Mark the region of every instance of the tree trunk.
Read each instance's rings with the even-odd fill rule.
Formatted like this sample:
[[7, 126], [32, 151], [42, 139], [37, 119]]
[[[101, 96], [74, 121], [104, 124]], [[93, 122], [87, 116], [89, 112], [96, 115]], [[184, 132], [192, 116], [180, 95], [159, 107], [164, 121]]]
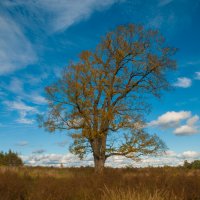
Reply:
[[93, 154], [94, 160], [95, 172], [101, 174], [103, 173], [105, 161], [106, 160], [105, 153], [105, 144], [106, 140], [105, 137], [98, 137], [100, 138], [95, 138], [91, 143]]
[[94, 157], [95, 172], [99, 174], [102, 174], [104, 170], [105, 160], [104, 158]]

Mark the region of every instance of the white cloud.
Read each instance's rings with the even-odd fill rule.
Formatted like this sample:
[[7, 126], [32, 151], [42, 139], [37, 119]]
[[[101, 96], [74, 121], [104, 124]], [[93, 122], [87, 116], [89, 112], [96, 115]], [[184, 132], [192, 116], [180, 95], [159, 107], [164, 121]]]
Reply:
[[47, 100], [42, 96], [37, 93], [32, 93], [28, 95], [31, 101], [36, 104], [40, 105], [48, 103], [47, 102]]
[[177, 135], [190, 135], [198, 133], [198, 129], [197, 131], [196, 127], [188, 126], [190, 125], [183, 125], [175, 129], [173, 133]]
[[137, 167], [160, 166], [166, 166], [164, 165], [172, 166], [183, 165], [184, 161], [185, 160], [189, 160], [187, 161], [191, 162], [196, 159], [200, 159], [200, 152], [192, 151], [191, 150], [182, 152], [183, 153], [178, 153], [174, 151], [170, 150], [161, 156], [153, 157], [144, 157], [141, 161], [137, 162], [134, 162], [130, 159], [128, 159], [124, 157], [116, 156], [112, 157], [106, 161], [106, 165], [112, 167], [123, 167], [130, 166]]
[[190, 111], [181, 111], [177, 112], [173, 111], [169, 111], [162, 115], [157, 118], [159, 119], [151, 121], [148, 125], [151, 126], [159, 126], [165, 128], [173, 127], [180, 123], [181, 120], [187, 119], [192, 116]]
[[189, 111], [181, 111], [177, 112], [173, 111], [169, 111], [164, 114], [160, 116], [159, 116], [157, 120], [154, 120], [149, 123], [148, 122], [148, 126], [158, 126], [158, 127], [167, 129], [168, 128], [174, 128], [173, 133], [177, 135], [190, 135], [195, 134], [199, 132], [199, 126], [198, 126], [195, 124], [199, 122], [199, 116], [197, 115], [192, 116], [191, 112]]
[[[107, 8], [111, 6], [115, 3], [125, 1], [123, 0], [106, 0], [102, 1], [96, 0], [84, 0], [84, 4], [82, 0], [59, 0], [55, 1], [49, 0], [40, 0], [32, 1], [22, 0], [19, 2], [11, 2], [4, 5], [9, 6], [16, 6], [21, 5], [26, 6], [29, 10], [31, 12], [36, 14], [38, 19], [37, 20], [45, 26], [47, 25], [53, 31], [59, 31], [67, 29], [67, 28], [76, 23], [86, 19], [89, 18], [94, 11], [100, 11]], [[46, 19], [44, 22], [44, 18]]]
[[176, 87], [187, 88], [191, 86], [192, 84], [192, 80], [188, 78], [184, 77], [179, 77], [175, 83], [173, 85]]
[[5, 89], [16, 94], [22, 94], [24, 93], [23, 82], [19, 79], [15, 77], [13, 78], [12, 78], [9, 84], [4, 86]]
[[7, 105], [10, 110], [15, 110], [19, 111], [32, 112], [36, 113], [37, 111], [37, 109], [31, 106], [26, 105], [26, 104], [21, 101], [4, 101], [4, 104]]
[[199, 126], [194, 125], [199, 121], [199, 117], [200, 116], [196, 115], [192, 117], [187, 120], [186, 125], [181, 125], [183, 126], [177, 127], [174, 131], [174, 133], [177, 135], [190, 135], [195, 134], [199, 132], [198, 127]]
[[26, 80], [26, 79], [22, 81], [22, 79], [15, 77], [13, 77], [10, 81], [10, 83], [8, 84], [2, 83], [2, 85], [1, 87], [6, 91], [13, 93], [15, 95], [17, 95], [17, 98], [23, 100], [29, 100], [29, 102], [39, 105], [42, 105], [47, 103], [46, 99], [42, 96], [39, 93], [39, 89], [38, 91], [36, 90], [33, 92], [29, 92], [24, 90], [24, 85], [27, 84], [25, 85], [29, 84], [28, 80]]
[[190, 158], [194, 159], [198, 159], [200, 156], [200, 152], [190, 151], [186, 151], [182, 153], [182, 157], [186, 158], [187, 159], [192, 159]]
[[197, 125], [196, 127], [196, 123], [199, 121], [199, 117], [200, 116], [196, 115], [192, 117], [187, 120], [186, 124], [179, 127], [174, 130], [174, 133], [177, 135], [191, 135], [195, 134], [199, 132], [198, 127]]
[[24, 35], [20, 28], [12, 19], [5, 15], [0, 15], [0, 67], [0, 75], [4, 75], [25, 67], [30, 64], [34, 63], [36, 60], [36, 56], [31, 44]]
[[200, 116], [196, 115], [192, 117], [187, 120], [187, 124], [188, 126], [192, 126], [197, 122], [199, 121], [199, 117]]
[[[113, 156], [106, 160], [106, 166], [115, 167], [124, 167], [129, 166], [138, 167], [159, 166], [163, 166], [167, 165], [172, 166], [183, 165], [184, 161], [184, 160], [188, 160], [190, 162], [196, 159], [200, 159], [200, 152], [198, 152], [190, 150], [179, 153], [170, 150], [161, 156], [155, 157], [144, 157], [141, 161], [137, 162], [133, 161], [130, 159], [120, 156]], [[39, 165], [42, 166], [56, 166], [58, 167], [62, 164], [67, 167], [72, 167], [72, 166], [76, 167], [85, 166], [94, 166], [93, 159], [92, 155], [83, 160], [81, 160], [76, 156], [70, 153], [64, 154], [34, 154], [27, 156], [21, 156], [25, 164], [35, 166]]]
[[27, 114], [28, 115], [26, 111], [19, 111], [19, 115], [20, 117], [15, 121], [21, 124], [33, 124], [34, 122], [34, 120], [32, 119], [27, 118]]
[[196, 80], [200, 80], [200, 72], [195, 72], [195, 78]]
[[34, 122], [34, 120], [33, 119], [29, 119], [28, 116], [32, 116], [32, 115], [40, 112], [37, 109], [37, 108], [30, 106], [27, 105], [21, 101], [4, 101], [3, 103], [6, 105], [9, 110], [13, 111], [17, 111], [19, 113], [19, 117], [16, 121], [16, 122], [24, 124], [33, 124]]
[[164, 154], [169, 157], [175, 157], [176, 156], [176, 152], [171, 150], [169, 150], [164, 153]]
[[88, 159], [81, 160], [76, 156], [70, 153], [69, 153], [65, 155], [61, 154], [34, 154], [27, 156], [22, 156], [22, 158], [25, 163], [25, 164], [35, 166], [39, 165], [42, 166], [59, 166], [62, 164], [69, 167], [72, 166], [84, 166], [93, 165], [93, 160], [90, 158], [86, 158]]

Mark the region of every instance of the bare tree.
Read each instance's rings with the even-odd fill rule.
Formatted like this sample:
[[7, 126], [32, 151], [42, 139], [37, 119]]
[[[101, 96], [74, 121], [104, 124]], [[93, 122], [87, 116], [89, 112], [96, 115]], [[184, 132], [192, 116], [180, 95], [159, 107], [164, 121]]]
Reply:
[[171, 58], [177, 49], [166, 46], [164, 39], [157, 30], [147, 30], [141, 26], [130, 24], [130, 25], [117, 27], [114, 31], [106, 34], [94, 51], [83, 51], [80, 55], [79, 63], [73, 63], [68, 66], [63, 73], [62, 78], [55, 83], [46, 88], [46, 91], [49, 109], [45, 116], [40, 116], [40, 123], [50, 131], [61, 130], [75, 130], [74, 134], [70, 133], [75, 142], [69, 149], [83, 159], [86, 153], [92, 152], [94, 158], [95, 170], [102, 173], [106, 159], [111, 156], [116, 155], [123, 156], [137, 160], [140, 156], [156, 154], [164, 150], [166, 145], [155, 135], [149, 135], [145, 130], [144, 115], [148, 112], [149, 106], [149, 96], [154, 96], [159, 97], [161, 91], [169, 88], [169, 84], [166, 78], [166, 72], [176, 69], [176, 62]]

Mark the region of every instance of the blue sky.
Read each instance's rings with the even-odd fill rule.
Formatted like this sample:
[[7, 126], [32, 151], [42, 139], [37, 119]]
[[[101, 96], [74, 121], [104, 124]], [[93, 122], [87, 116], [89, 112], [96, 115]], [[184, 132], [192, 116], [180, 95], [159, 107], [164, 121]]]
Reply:
[[[10, 148], [20, 153], [22, 157], [27, 163], [35, 165], [40, 164], [46, 164], [53, 162], [81, 163], [68, 152], [68, 147], [71, 141], [67, 136], [67, 132], [60, 132], [51, 134], [39, 128], [34, 116], [45, 111], [46, 105], [44, 94], [44, 87], [51, 83], [59, 77], [62, 69], [72, 60], [76, 61], [77, 57], [82, 50], [93, 49], [105, 33], [122, 24], [133, 23], [142, 24], [147, 28], [158, 28], [165, 37], [168, 44], [178, 48], [176, 58], [178, 65], [178, 70], [169, 74], [169, 80], [173, 88], [170, 92], [163, 92], [161, 99], [149, 99], [152, 106], [152, 112], [146, 117], [150, 134], [156, 132], [165, 142], [169, 148], [165, 156], [158, 158], [149, 158], [141, 164], [178, 164], [185, 160], [200, 159], [200, 77], [200, 11], [200, 0], [106, 0], [102, 1], [98, 0], [31, 0], [0, 0], [0, 7], [0, 150], [6, 151]], [[114, 162], [118, 166], [126, 165], [128, 161], [118, 157], [108, 160], [108, 164]], [[91, 162], [89, 158], [81, 164], [87, 164]]]

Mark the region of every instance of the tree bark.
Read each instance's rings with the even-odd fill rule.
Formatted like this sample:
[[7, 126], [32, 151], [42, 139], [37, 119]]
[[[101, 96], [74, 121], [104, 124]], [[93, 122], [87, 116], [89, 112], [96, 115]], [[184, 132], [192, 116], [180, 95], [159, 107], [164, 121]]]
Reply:
[[94, 157], [95, 172], [99, 174], [103, 174], [105, 162], [105, 159], [104, 158], [100, 158]]
[[99, 174], [102, 174], [104, 170], [105, 161], [106, 159], [105, 153], [105, 149], [106, 145], [105, 147], [106, 138], [105, 136], [101, 136], [103, 137], [95, 138], [91, 143], [91, 144], [93, 152], [94, 162], [95, 172]]

